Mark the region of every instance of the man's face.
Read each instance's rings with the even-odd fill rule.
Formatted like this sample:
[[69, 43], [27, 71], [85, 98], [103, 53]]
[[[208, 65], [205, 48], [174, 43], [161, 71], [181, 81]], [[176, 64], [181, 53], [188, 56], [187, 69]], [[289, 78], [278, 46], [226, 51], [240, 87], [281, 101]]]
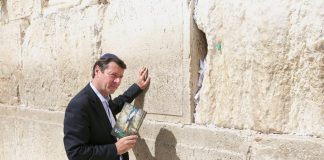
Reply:
[[98, 91], [104, 96], [106, 97], [110, 94], [113, 94], [119, 86], [121, 83], [122, 78], [124, 73], [124, 69], [120, 67], [114, 62], [109, 62], [111, 63], [108, 63], [106, 68], [103, 73], [101, 72], [99, 67], [97, 66], [96, 65], [95, 72], [95, 78], [93, 79], [93, 83], [95, 83]]

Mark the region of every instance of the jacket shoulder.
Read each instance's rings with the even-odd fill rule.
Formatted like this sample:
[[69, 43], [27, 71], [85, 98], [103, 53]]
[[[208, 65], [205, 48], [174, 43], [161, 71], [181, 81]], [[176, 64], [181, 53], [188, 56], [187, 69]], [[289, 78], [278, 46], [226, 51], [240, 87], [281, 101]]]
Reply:
[[74, 106], [84, 107], [89, 106], [87, 105], [91, 103], [89, 102], [95, 101], [93, 96], [91, 92], [93, 92], [90, 86], [88, 85], [84, 88], [71, 99], [67, 107], [67, 109]]

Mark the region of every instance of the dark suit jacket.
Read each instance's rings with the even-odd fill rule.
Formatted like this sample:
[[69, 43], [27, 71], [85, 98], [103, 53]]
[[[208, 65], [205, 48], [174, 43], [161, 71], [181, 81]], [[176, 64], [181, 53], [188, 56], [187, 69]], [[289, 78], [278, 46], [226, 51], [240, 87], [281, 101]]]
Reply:
[[[119, 160], [119, 156], [117, 154], [117, 150], [115, 145], [116, 139], [110, 133], [112, 129], [111, 125], [103, 106], [99, 98], [91, 88], [90, 84], [89, 84], [83, 89], [71, 100], [66, 109], [64, 121], [64, 144], [67, 155], [70, 160]], [[131, 103], [134, 99], [142, 90], [134, 83], [130, 88], [121, 95], [112, 100], [109, 101], [109, 106], [114, 116], [120, 112], [125, 102]], [[123, 160], [128, 160], [128, 153], [123, 154]]]

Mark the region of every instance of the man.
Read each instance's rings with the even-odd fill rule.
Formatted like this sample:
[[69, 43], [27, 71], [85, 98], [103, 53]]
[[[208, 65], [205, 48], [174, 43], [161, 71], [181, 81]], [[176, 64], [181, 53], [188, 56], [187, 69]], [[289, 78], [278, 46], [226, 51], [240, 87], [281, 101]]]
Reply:
[[131, 103], [137, 95], [149, 85], [150, 79], [148, 76], [148, 70], [146, 67], [141, 69], [139, 73], [139, 78], [138, 82], [129, 87], [125, 92], [112, 100], [110, 95], [113, 94], [120, 84], [126, 67], [125, 63], [115, 55], [107, 53], [101, 56], [101, 58], [93, 65], [92, 81], [71, 100], [66, 109], [64, 123], [64, 144], [67, 155], [70, 160], [127, 160], [129, 159], [127, 151], [131, 149], [135, 144], [137, 140], [137, 136], [133, 135], [122, 138], [118, 140], [110, 133], [116, 122], [115, 117], [121, 110], [125, 102]]

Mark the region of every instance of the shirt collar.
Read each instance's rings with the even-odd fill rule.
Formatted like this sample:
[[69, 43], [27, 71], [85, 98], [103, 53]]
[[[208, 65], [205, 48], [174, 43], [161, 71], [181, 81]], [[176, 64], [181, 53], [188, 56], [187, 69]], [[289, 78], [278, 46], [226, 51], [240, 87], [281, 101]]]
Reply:
[[92, 83], [90, 80], [90, 85], [91, 87], [95, 93], [99, 98], [102, 102], [108, 101], [106, 102], [108, 102], [110, 98], [109, 97], [109, 96], [106, 98], [98, 91]]

